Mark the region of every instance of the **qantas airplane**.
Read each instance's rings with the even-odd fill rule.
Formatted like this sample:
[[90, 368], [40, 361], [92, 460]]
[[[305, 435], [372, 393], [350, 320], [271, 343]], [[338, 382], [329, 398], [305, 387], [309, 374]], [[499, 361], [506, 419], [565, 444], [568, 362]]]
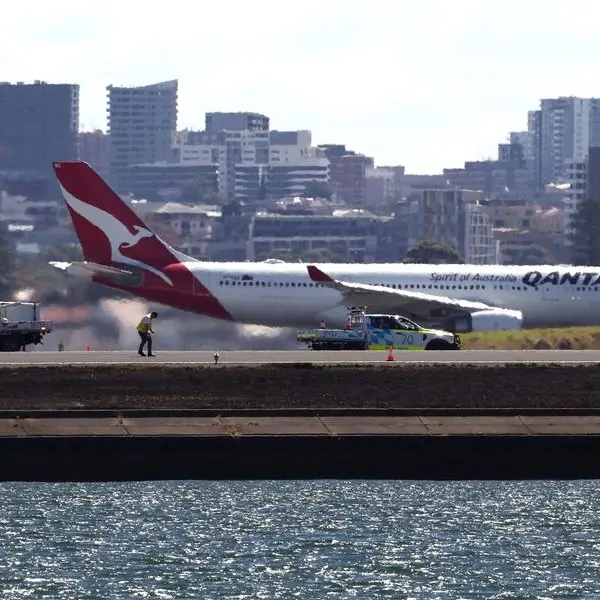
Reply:
[[53, 167], [61, 187], [85, 260], [71, 263], [51, 262], [54, 267], [156, 303], [230, 322], [279, 327], [316, 327], [322, 319], [330, 327], [343, 327], [349, 306], [366, 306], [369, 312], [401, 314], [422, 324], [459, 332], [538, 327], [598, 324], [600, 320], [600, 267], [396, 264], [328, 264], [310, 265], [272, 260], [261, 262], [203, 262], [180, 253], [160, 239], [86, 162], [54, 162]]

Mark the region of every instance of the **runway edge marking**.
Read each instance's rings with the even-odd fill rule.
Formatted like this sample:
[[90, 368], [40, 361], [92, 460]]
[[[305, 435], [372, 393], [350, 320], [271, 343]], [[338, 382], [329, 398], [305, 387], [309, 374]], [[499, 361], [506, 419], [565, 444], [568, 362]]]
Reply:
[[235, 361], [231, 362], [221, 361], [216, 365], [211, 361], [161, 361], [141, 363], [133, 359], [129, 361], [117, 361], [49, 362], [26, 362], [0, 363], [0, 370], [4, 367], [71, 366], [122, 366], [152, 364], [156, 365], [193, 366], [197, 365], [218, 367], [227, 366], [261, 366], [289, 364], [316, 364], [333, 366], [338, 365], [384, 365], [393, 368], [399, 365], [422, 365], [445, 364], [461, 365], [478, 364], [493, 364], [497, 365], [508, 364], [575, 364], [588, 365], [600, 363], [600, 359], [596, 360], [561, 360], [557, 359], [535, 360], [426, 360], [396, 360], [394, 365], [389, 365], [383, 361], [362, 361], [358, 360], [338, 361], [300, 361], [296, 360], [282, 361]]

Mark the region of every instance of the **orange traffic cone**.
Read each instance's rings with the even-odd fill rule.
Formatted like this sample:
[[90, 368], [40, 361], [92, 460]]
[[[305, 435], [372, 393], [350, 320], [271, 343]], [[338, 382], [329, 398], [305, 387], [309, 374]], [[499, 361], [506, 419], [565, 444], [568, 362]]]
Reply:
[[390, 345], [388, 354], [387, 359], [387, 361], [394, 361], [393, 351], [393, 347], [391, 346]]

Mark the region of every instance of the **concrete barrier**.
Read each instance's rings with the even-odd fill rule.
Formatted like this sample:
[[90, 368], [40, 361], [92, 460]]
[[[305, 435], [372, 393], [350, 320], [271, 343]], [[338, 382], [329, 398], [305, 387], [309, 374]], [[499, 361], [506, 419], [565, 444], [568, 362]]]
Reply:
[[600, 411], [587, 410], [539, 411], [486, 411], [484, 416], [473, 410], [308, 410], [291, 411], [190, 411], [144, 410], [98, 411], [3, 411], [0, 415], [0, 481], [83, 481], [185, 479], [293, 479], [306, 478], [491, 479], [600, 478], [600, 463], [595, 459], [600, 449]]

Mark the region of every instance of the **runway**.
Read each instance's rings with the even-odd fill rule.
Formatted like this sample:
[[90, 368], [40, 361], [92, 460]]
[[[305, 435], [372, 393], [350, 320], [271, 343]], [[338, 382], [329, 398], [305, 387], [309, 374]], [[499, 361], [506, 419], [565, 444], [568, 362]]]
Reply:
[[[219, 351], [218, 366], [258, 365], [292, 363], [313, 363], [337, 365], [348, 364], [367, 364], [384, 363], [391, 366], [413, 363], [440, 363], [505, 364], [526, 362], [531, 363], [600, 363], [600, 350], [502, 350], [422, 351], [394, 351], [394, 362], [386, 362], [387, 351], [325, 351], [293, 350], [291, 351]], [[157, 351], [156, 358], [144, 358], [131, 351], [80, 351], [68, 352], [46, 351], [0, 353], [0, 367], [31, 366], [98, 365], [150, 364], [167, 365], [214, 365], [214, 353], [210, 351]]]

